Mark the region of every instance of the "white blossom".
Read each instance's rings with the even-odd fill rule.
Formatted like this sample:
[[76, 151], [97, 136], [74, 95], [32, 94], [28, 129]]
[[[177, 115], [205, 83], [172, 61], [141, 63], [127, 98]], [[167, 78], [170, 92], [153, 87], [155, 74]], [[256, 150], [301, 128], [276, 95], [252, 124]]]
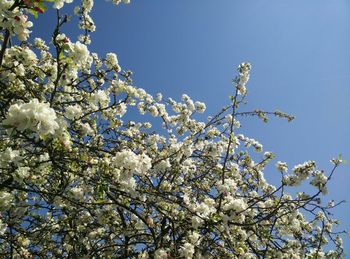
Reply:
[[157, 259], [166, 259], [168, 258], [168, 254], [167, 254], [166, 250], [162, 249], [157, 249], [154, 254], [154, 258]]
[[82, 114], [82, 110], [81, 106], [77, 105], [71, 105], [66, 108], [66, 116], [67, 118], [72, 120], [75, 119], [79, 118]]
[[180, 252], [181, 256], [187, 259], [192, 258], [194, 253], [194, 246], [190, 243], [184, 243], [180, 248]]
[[206, 110], [206, 106], [205, 103], [197, 101], [195, 103], [196, 111], [200, 113], [202, 113]]
[[[67, 33], [64, 15], [59, 20], [60, 24], [53, 32], [54, 37], [49, 44], [40, 38], [30, 39], [31, 20], [36, 10], [49, 8], [60, 9], [74, 0], [26, 1], [2, 0], [0, 4], [0, 26], [5, 33], [0, 36], [3, 49], [0, 64], [0, 80], [4, 90], [0, 94], [2, 109], [0, 136], [0, 234], [3, 256], [18, 258], [83, 257], [87, 255], [104, 258], [122, 257], [167, 259], [172, 258], [254, 258], [263, 250], [265, 258], [341, 258], [343, 247], [341, 232], [333, 233], [336, 222], [329, 211], [339, 203], [332, 201], [325, 205], [319, 196], [327, 193], [327, 184], [332, 174], [317, 169], [315, 161], [308, 161], [289, 169], [285, 162], [277, 161], [275, 166], [282, 174], [282, 181], [275, 186], [268, 183], [264, 174], [274, 156], [272, 152], [251, 155], [251, 151], [262, 151], [262, 145], [256, 140], [243, 135], [238, 115], [247, 114], [263, 118], [268, 115], [289, 118], [285, 113], [258, 110], [239, 112], [245, 101], [251, 65], [243, 62], [238, 68], [238, 75], [234, 80], [234, 95], [222, 110], [202, 121], [197, 113], [205, 113], [206, 105], [184, 93], [179, 100], [164, 98], [161, 92], [153, 96], [147, 90], [134, 85], [131, 71], [121, 70], [117, 54], [109, 53], [104, 57], [90, 51], [88, 46], [93, 38], [89, 34], [96, 29], [92, 15], [95, 0], [84, 0], [64, 11], [77, 15], [68, 25], [76, 21], [81, 31], [76, 42], [72, 42]], [[289, 187], [303, 185], [310, 177], [310, 184], [317, 188], [316, 194], [293, 190], [288, 195]], [[332, 161], [334, 169], [345, 161], [340, 156]], [[116, 4], [130, 1], [112, 0]], [[7, 33], [11, 39], [5, 41]]]
[[284, 162], [278, 161], [276, 164], [276, 168], [281, 172], [286, 172], [288, 171], [288, 167], [286, 163]]
[[120, 67], [118, 63], [117, 55], [113, 53], [107, 53], [106, 58], [106, 59], [105, 63], [108, 69], [117, 69], [115, 70], [120, 71]]
[[54, 4], [53, 7], [57, 9], [61, 9], [64, 5], [66, 3], [71, 3], [74, 1], [72, 0], [54, 0]]
[[2, 221], [0, 217], [0, 235], [4, 235], [4, 233], [5, 233], [7, 228], [7, 224]]
[[13, 196], [9, 193], [4, 191], [0, 191], [0, 210], [4, 211], [5, 210], [9, 208], [13, 199]]
[[107, 106], [109, 102], [109, 97], [105, 90], [99, 90], [95, 92], [91, 95], [91, 101], [96, 105], [100, 104], [102, 106]]
[[29, 103], [19, 104], [14, 104], [10, 106], [8, 113], [5, 120], [3, 121], [3, 125], [11, 126], [20, 131], [25, 131], [23, 130], [29, 129], [36, 132], [41, 135], [54, 134], [59, 127], [58, 123], [56, 121], [57, 117], [55, 112], [48, 103], [41, 103], [36, 99], [32, 99]]
[[33, 26], [33, 23], [30, 21], [28, 21], [28, 16], [23, 14], [19, 14], [15, 16], [14, 17], [12, 23], [14, 33], [15, 33], [20, 41], [26, 41], [28, 38], [31, 31], [27, 28], [29, 28]]
[[69, 54], [72, 59], [73, 59], [74, 63], [80, 66], [87, 63], [91, 63], [90, 53], [86, 45], [78, 41], [79, 42], [74, 43], [70, 43], [70, 50]]

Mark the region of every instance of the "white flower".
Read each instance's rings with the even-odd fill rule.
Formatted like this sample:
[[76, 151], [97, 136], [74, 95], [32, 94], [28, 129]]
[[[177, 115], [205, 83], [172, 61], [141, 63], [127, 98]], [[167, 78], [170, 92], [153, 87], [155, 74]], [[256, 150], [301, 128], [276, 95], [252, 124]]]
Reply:
[[37, 59], [37, 57], [35, 53], [30, 49], [26, 47], [24, 48], [22, 48], [20, 52], [19, 58], [22, 60], [23, 64], [30, 66], [36, 63]]
[[77, 199], [79, 200], [83, 199], [84, 195], [84, 192], [82, 188], [78, 187], [73, 187], [71, 190], [72, 196]]
[[12, 150], [12, 148], [11, 147], [7, 147], [6, 150], [0, 153], [0, 165], [4, 167], [13, 162], [13, 163], [17, 164], [20, 160], [21, 159], [20, 152], [17, 150]]
[[146, 154], [142, 154], [138, 156], [139, 162], [139, 172], [142, 173], [146, 173], [152, 166], [152, 159], [148, 156]]
[[158, 162], [155, 166], [155, 169], [161, 171], [163, 171], [171, 167], [171, 164], [169, 159], [167, 159], [169, 158], [162, 160]]
[[12, 194], [4, 191], [1, 191], [0, 194], [0, 210], [3, 211], [7, 209], [11, 204], [13, 197], [14, 196], [10, 195]]
[[73, 105], [66, 107], [66, 111], [65, 113], [67, 118], [72, 120], [78, 118], [82, 115], [82, 108], [78, 105], [77, 104], [75, 105], [73, 107]]
[[207, 217], [211, 214], [216, 212], [215, 203], [215, 201], [214, 200], [210, 198], [206, 198], [204, 201], [196, 205], [195, 210], [202, 218]]
[[136, 154], [130, 150], [122, 150], [124, 151], [118, 152], [115, 156], [115, 161], [118, 166], [119, 164], [119, 166], [129, 170], [136, 170], [138, 166], [138, 159]]
[[54, 134], [59, 127], [58, 123], [56, 121], [57, 117], [55, 111], [50, 107], [48, 103], [40, 103], [37, 99], [33, 99], [28, 103], [11, 105], [8, 113], [5, 120], [3, 122], [4, 125], [11, 126], [15, 128], [20, 131], [25, 131], [23, 130], [29, 129], [36, 132], [41, 135]]
[[92, 8], [94, 3], [93, 0], [83, 0], [82, 2], [83, 8], [85, 12], [90, 12]]
[[314, 177], [311, 181], [310, 184], [318, 188], [322, 193], [323, 194], [327, 194], [327, 188], [326, 184], [328, 180], [327, 175], [326, 177], [322, 171], [317, 171], [314, 173]]
[[81, 43], [79, 41], [75, 43], [70, 43], [70, 57], [72, 57], [74, 62], [78, 65], [83, 65], [86, 63], [91, 63], [89, 62], [90, 58], [90, 53], [86, 45]]
[[119, 105], [115, 108], [116, 112], [115, 114], [121, 117], [127, 112], [127, 105], [124, 103], [119, 103], [121, 104], [117, 104]]
[[204, 222], [204, 220], [197, 216], [193, 216], [191, 219], [192, 226], [193, 228], [197, 228], [203, 224]]
[[113, 3], [117, 5], [123, 2], [123, 3], [128, 4], [130, 3], [130, 0], [112, 0]]
[[2, 235], [6, 232], [7, 226], [0, 218], [0, 235]]
[[199, 243], [199, 240], [201, 236], [198, 232], [194, 231], [193, 230], [189, 236], [189, 240], [191, 244], [196, 245]]
[[107, 106], [109, 103], [109, 97], [105, 91], [103, 90], [99, 90], [95, 92], [91, 95], [91, 99], [92, 101], [96, 106], [99, 102], [101, 106]]
[[154, 259], [167, 259], [168, 257], [168, 256], [167, 252], [163, 249], [157, 249], [154, 254]]
[[78, 6], [75, 6], [74, 11], [73, 11], [75, 15], [79, 15], [79, 14], [81, 10], [82, 9]]
[[200, 113], [202, 113], [206, 110], [206, 106], [205, 103], [197, 101], [195, 103], [196, 111]]
[[288, 176], [284, 176], [283, 181], [286, 185], [292, 186], [296, 186], [300, 185], [302, 181], [306, 180], [315, 169], [316, 169], [314, 161], [308, 161], [301, 164], [294, 166], [293, 171], [293, 175]]
[[55, 0], [54, 3], [53, 8], [60, 9], [64, 6], [64, 3], [71, 3], [74, 1], [72, 0]]
[[84, 123], [80, 125], [81, 128], [80, 129], [83, 135], [91, 135], [91, 137], [94, 133], [94, 131], [88, 123]]
[[163, 97], [164, 96], [160, 93], [157, 93], [156, 96], [156, 101], [160, 102], [161, 100], [162, 102]]
[[225, 179], [224, 183], [223, 184], [221, 180], [217, 182], [217, 189], [219, 193], [223, 193], [225, 194], [229, 193], [233, 193], [237, 188], [236, 182], [232, 179]]
[[[83, 13], [84, 17], [79, 24], [79, 28], [85, 30], [87, 30], [91, 32], [95, 31], [96, 27], [92, 18], [88, 14], [88, 12], [90, 12], [88, 8], [83, 7]], [[86, 0], [82, 0], [85, 1], [86, 3]]]
[[131, 192], [131, 191], [135, 190], [136, 186], [136, 182], [134, 178], [127, 178], [129, 179], [125, 179], [120, 182], [121, 186], [123, 190]]
[[186, 243], [180, 247], [180, 255], [185, 258], [188, 259], [193, 257], [194, 251], [194, 246], [190, 243]]
[[20, 41], [26, 41], [29, 36], [30, 31], [27, 29], [33, 26], [33, 24], [31, 21], [27, 21], [28, 17], [26, 15], [22, 14], [20, 15], [16, 15], [12, 23], [14, 33], [15, 33]]
[[188, 110], [193, 111], [195, 110], [195, 106], [192, 99], [187, 95], [185, 94], [182, 95], [182, 100], [185, 102], [188, 109]]
[[140, 253], [137, 258], [140, 259], [148, 259], [149, 257], [149, 255], [147, 251], [144, 251]]
[[152, 106], [149, 107], [149, 111], [152, 116], [154, 117], [158, 116], [159, 112], [158, 114], [158, 110], [157, 107], [152, 105]]
[[343, 245], [343, 241], [341, 237], [340, 236], [336, 236], [336, 242], [337, 246], [342, 246]]
[[21, 180], [27, 178], [30, 174], [30, 168], [28, 167], [19, 167], [16, 171], [16, 176], [17, 180]]
[[133, 151], [129, 150], [124, 150], [122, 151], [117, 153], [114, 158], [114, 162], [116, 166], [121, 167], [134, 173], [136, 173], [140, 174], [145, 173], [152, 167], [151, 160], [146, 154], [136, 155]]
[[239, 74], [239, 75], [236, 86], [239, 94], [243, 94], [242, 95], [246, 93], [246, 83], [248, 82], [250, 75], [251, 65], [248, 63], [241, 63], [238, 68]]
[[286, 172], [288, 171], [288, 167], [286, 163], [284, 162], [278, 161], [276, 164], [276, 168], [281, 172]]
[[238, 199], [233, 198], [232, 196], [228, 196], [225, 200], [225, 205], [223, 207], [224, 210], [234, 210], [236, 212], [240, 212], [244, 211], [247, 207], [247, 203], [242, 199], [238, 198]]
[[120, 71], [120, 65], [119, 67], [118, 62], [117, 55], [113, 53], [107, 53], [105, 63], [108, 69], [117, 69], [115, 70]]

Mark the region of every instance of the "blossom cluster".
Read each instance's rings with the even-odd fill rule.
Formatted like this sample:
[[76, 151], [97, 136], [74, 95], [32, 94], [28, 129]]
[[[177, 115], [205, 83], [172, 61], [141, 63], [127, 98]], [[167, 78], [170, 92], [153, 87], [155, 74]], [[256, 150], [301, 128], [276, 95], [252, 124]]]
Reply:
[[49, 103], [41, 103], [36, 99], [32, 99], [30, 102], [21, 104], [14, 104], [10, 106], [8, 113], [6, 117], [2, 122], [4, 126], [9, 126], [19, 131], [24, 131], [28, 129], [36, 132], [41, 135], [55, 134], [55, 131], [60, 127], [56, 121], [57, 117], [54, 109], [50, 108]]
[[32, 22], [28, 20], [28, 16], [20, 10], [19, 9], [15, 9], [11, 11], [11, 7], [15, 5], [15, 1], [7, 0], [0, 2], [0, 26], [1, 28], [5, 28], [7, 29], [9, 33], [17, 35], [18, 40], [22, 41], [26, 41], [28, 38], [30, 33], [30, 29], [33, 25], [33, 23]]
[[247, 88], [246, 90], [246, 85], [249, 79], [250, 75], [251, 65], [248, 63], [243, 63], [239, 65], [238, 69], [239, 73], [239, 77], [235, 80], [236, 82], [236, 88], [237, 86], [238, 93], [243, 95], [246, 94]]

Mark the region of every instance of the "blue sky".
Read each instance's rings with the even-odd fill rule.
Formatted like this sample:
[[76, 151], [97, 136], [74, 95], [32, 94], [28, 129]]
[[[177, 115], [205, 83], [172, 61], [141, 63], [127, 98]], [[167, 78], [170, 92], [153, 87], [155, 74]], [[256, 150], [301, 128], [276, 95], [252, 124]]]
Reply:
[[[275, 119], [266, 124], [254, 119], [244, 120], [242, 130], [245, 134], [258, 140], [263, 144], [265, 149], [275, 152], [278, 160], [286, 161], [291, 166], [309, 160], [315, 160], [321, 168], [328, 172], [331, 168], [330, 159], [342, 153], [345, 159], [350, 160], [350, 62], [350, 2], [346, 0], [331, 1], [327, 0], [222, 0], [218, 1], [206, 0], [179, 0], [175, 1], [163, 0], [133, 0], [130, 5], [113, 6], [105, 0], [96, 0], [93, 15], [98, 30], [92, 34], [93, 43], [90, 48], [102, 55], [108, 52], [117, 52], [122, 67], [134, 71], [135, 84], [152, 93], [162, 92], [166, 96], [179, 99], [182, 93], [187, 93], [194, 99], [204, 101], [207, 105], [207, 115], [212, 114], [228, 103], [228, 95], [232, 94], [233, 89], [230, 83], [235, 74], [235, 67], [244, 60], [252, 63], [253, 68], [248, 88], [249, 92], [248, 105], [243, 110], [258, 108], [269, 110], [279, 109], [297, 116], [293, 123]], [[350, 230], [350, 195], [349, 189], [350, 179], [350, 164], [339, 167], [330, 184], [327, 199], [349, 200], [335, 211], [335, 217], [341, 219], [345, 229]], [[275, 171], [266, 171], [266, 178], [276, 181], [280, 175]], [[346, 250], [350, 254], [350, 241], [348, 237], [344, 242]], [[41, 24], [41, 31], [49, 29]]]

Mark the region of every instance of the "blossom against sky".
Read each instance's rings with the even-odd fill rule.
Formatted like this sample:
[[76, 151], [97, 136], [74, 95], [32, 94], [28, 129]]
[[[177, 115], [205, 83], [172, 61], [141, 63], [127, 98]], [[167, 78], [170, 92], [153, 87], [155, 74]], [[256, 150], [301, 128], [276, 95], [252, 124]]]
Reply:
[[[285, 161], [291, 166], [310, 159], [314, 160], [326, 171], [331, 169], [330, 159], [342, 153], [344, 158], [350, 160], [350, 83], [350, 3], [345, 0], [334, 1], [320, 0], [303, 1], [299, 0], [277, 1], [247, 0], [233, 1], [229, 0], [215, 1], [203, 0], [179, 1], [150, 0], [146, 1], [135, 0], [129, 5], [113, 6], [106, 1], [96, 1], [93, 14], [98, 30], [92, 34], [93, 42], [92, 49], [102, 55], [109, 52], [116, 52], [120, 63], [134, 72], [135, 84], [152, 93], [161, 92], [167, 97], [180, 99], [182, 92], [206, 103], [208, 114], [216, 112], [222, 105], [226, 104], [233, 89], [230, 82], [235, 73], [234, 68], [243, 61], [249, 61], [252, 65], [247, 109], [262, 108], [268, 110], [280, 109], [296, 116], [296, 120], [291, 123], [274, 119], [268, 124], [252, 119], [242, 122], [244, 132], [264, 144], [264, 149], [277, 153], [277, 160]], [[330, 183], [328, 199], [339, 201], [345, 199], [350, 201], [350, 194], [347, 190], [350, 182], [350, 165], [340, 167]], [[335, 210], [335, 217], [341, 219], [344, 227], [350, 230], [350, 204], [346, 203]], [[277, 171], [266, 172], [266, 179], [278, 179]], [[344, 238], [345, 251], [349, 251], [350, 243], [349, 238]], [[50, 29], [42, 25], [42, 31]]]

